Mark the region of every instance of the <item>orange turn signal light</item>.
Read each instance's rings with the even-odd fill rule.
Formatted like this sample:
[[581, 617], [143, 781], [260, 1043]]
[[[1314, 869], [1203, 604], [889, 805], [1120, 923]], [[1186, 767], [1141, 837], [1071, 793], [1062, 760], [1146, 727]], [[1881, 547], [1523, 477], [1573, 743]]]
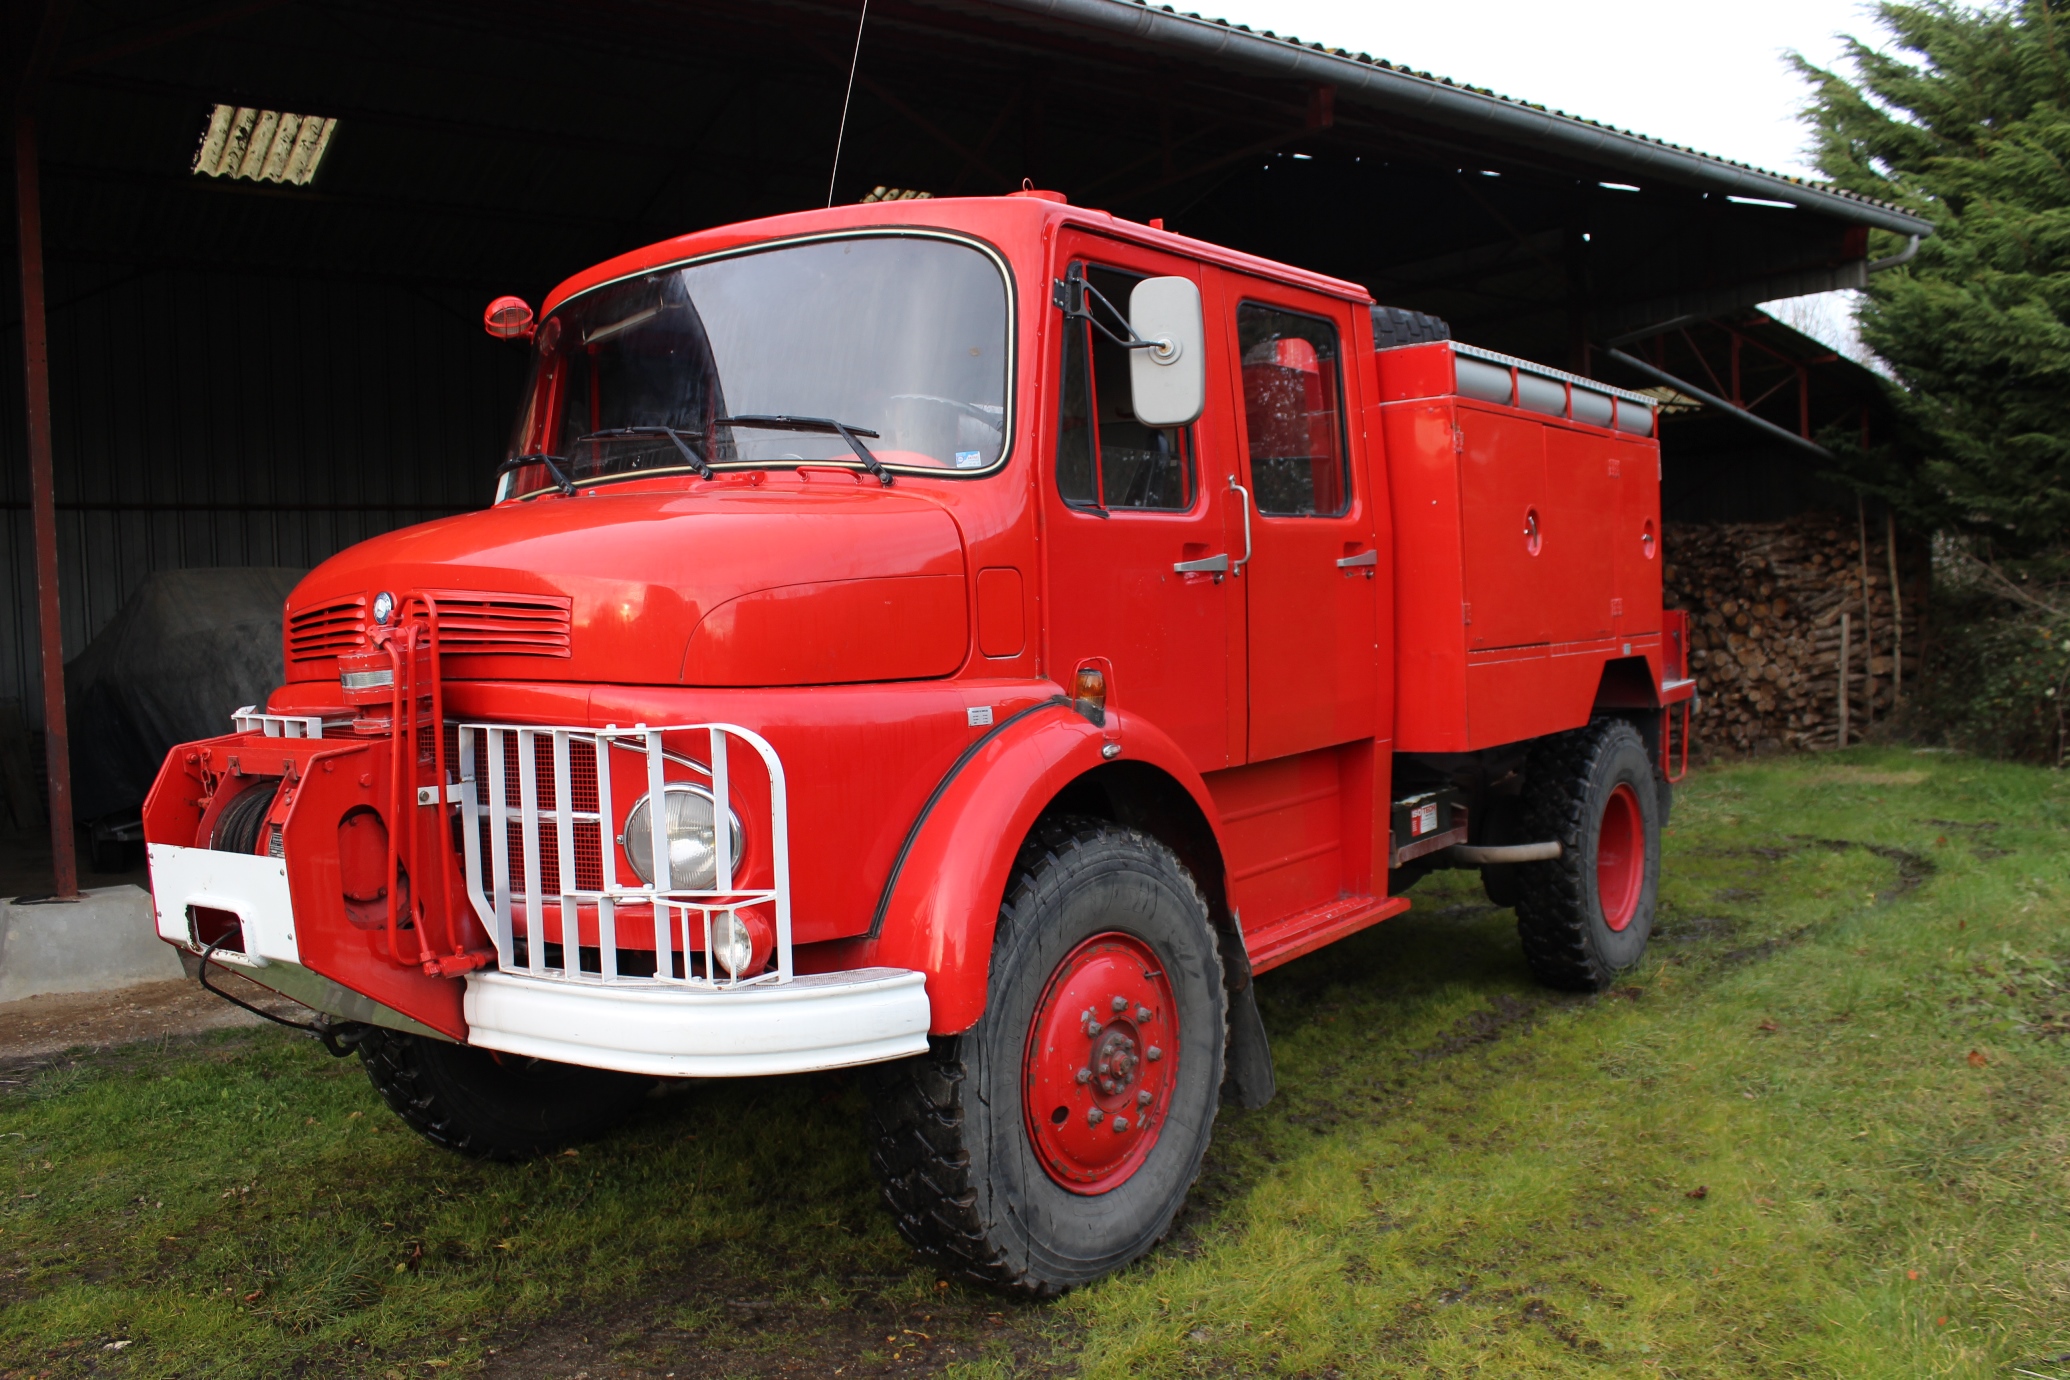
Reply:
[[1105, 718], [1105, 705], [1108, 691], [1104, 672], [1096, 665], [1087, 665], [1079, 667], [1074, 676], [1071, 693], [1074, 709], [1093, 723], [1104, 726]]

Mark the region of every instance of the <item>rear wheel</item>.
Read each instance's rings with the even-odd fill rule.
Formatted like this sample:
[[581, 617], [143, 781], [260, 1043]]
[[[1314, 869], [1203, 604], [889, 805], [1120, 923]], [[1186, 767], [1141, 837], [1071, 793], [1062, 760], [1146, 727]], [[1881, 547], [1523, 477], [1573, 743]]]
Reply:
[[1215, 937], [1199, 890], [1172, 852], [1142, 833], [1091, 819], [1042, 825], [1023, 852], [995, 933], [986, 1014], [972, 1031], [933, 1040], [927, 1055], [884, 1068], [872, 1111], [875, 1164], [901, 1234], [966, 1279], [1022, 1296], [1049, 1297], [1107, 1274], [1144, 1254], [1162, 1238], [1200, 1169], [1217, 1109], [1227, 1034], [1227, 1002]]
[[1586, 728], [1546, 738], [1534, 746], [1527, 772], [1525, 817], [1535, 838], [1557, 840], [1563, 847], [1559, 859], [1519, 866], [1518, 924], [1527, 962], [1542, 983], [1572, 990], [1601, 990], [1641, 958], [1653, 925], [1659, 872], [1660, 804], [1652, 765], [1638, 732], [1623, 720], [1599, 720]]
[[602, 1135], [623, 1121], [641, 1102], [654, 1081], [650, 1078], [498, 1053], [377, 1027], [367, 1027], [355, 1047], [376, 1090], [397, 1115], [432, 1143], [473, 1157], [506, 1161], [526, 1159]]

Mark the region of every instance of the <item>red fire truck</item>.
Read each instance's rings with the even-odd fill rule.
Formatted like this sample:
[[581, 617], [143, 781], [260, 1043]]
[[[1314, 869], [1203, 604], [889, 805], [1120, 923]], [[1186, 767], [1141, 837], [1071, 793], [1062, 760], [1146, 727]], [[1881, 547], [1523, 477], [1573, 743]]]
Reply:
[[489, 507], [363, 542], [313, 570], [285, 607], [285, 684], [220, 737], [174, 749], [145, 808], [158, 931], [168, 942], [307, 1005], [332, 1052], [356, 1052], [393, 1110], [434, 1142], [474, 1156], [526, 1156], [608, 1128], [661, 1077], [744, 1077], [874, 1064], [873, 1156], [901, 1231], [967, 1278], [1037, 1297], [1104, 1275], [1157, 1243], [1197, 1174], [1222, 1100], [1257, 1106], [1273, 1092], [1252, 977], [1408, 909], [1407, 886], [1433, 867], [1479, 867], [1491, 897], [1516, 909], [1526, 962], [1551, 985], [1598, 989], [1639, 958], [1653, 921], [1672, 707], [1690, 697], [1680, 622], [1663, 611], [1654, 400], [1448, 340], [1440, 322], [1375, 306], [1363, 288], [1031, 193], [818, 210], [689, 234], [615, 258], [565, 282], [534, 312], [515, 297], [490, 304], [487, 329], [529, 353], [531, 375]]

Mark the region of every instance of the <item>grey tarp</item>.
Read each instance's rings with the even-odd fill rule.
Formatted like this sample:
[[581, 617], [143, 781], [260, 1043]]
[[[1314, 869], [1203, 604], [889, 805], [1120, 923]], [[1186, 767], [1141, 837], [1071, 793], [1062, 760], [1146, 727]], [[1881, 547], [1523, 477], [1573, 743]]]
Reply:
[[284, 568], [207, 568], [160, 571], [149, 575], [111, 621], [65, 669], [76, 819], [91, 820], [140, 807], [167, 752], [175, 743], [230, 733], [232, 712], [245, 705], [260, 705], [283, 680], [282, 621], [285, 598], [306, 571]]

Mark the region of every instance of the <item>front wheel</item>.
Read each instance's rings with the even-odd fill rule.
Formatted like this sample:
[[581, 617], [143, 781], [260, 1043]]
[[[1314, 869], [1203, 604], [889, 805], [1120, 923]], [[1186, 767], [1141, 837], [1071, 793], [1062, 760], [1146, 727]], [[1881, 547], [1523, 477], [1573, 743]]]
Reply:
[[499, 1053], [377, 1027], [367, 1027], [355, 1048], [376, 1091], [404, 1122], [434, 1144], [477, 1158], [511, 1161], [529, 1158], [605, 1134], [637, 1108], [654, 1082], [651, 1078]]
[[1556, 839], [1563, 847], [1559, 859], [1519, 866], [1517, 916], [1525, 956], [1536, 977], [1551, 987], [1599, 992], [1641, 958], [1653, 925], [1659, 874], [1660, 801], [1654, 770], [1638, 732], [1623, 720], [1606, 719], [1535, 743], [1527, 768], [1524, 817], [1534, 837]]
[[1198, 887], [1169, 849], [1140, 832], [1093, 820], [1071, 820], [1040, 826], [1021, 855], [995, 934], [985, 1015], [970, 1032], [932, 1040], [928, 1055], [886, 1067], [873, 1102], [874, 1161], [900, 1233], [967, 1279], [1024, 1297], [1048, 1297], [1108, 1274], [1147, 1252], [1164, 1236], [1200, 1169], [1217, 1109], [1227, 1034], [1227, 1003], [1215, 935]]

